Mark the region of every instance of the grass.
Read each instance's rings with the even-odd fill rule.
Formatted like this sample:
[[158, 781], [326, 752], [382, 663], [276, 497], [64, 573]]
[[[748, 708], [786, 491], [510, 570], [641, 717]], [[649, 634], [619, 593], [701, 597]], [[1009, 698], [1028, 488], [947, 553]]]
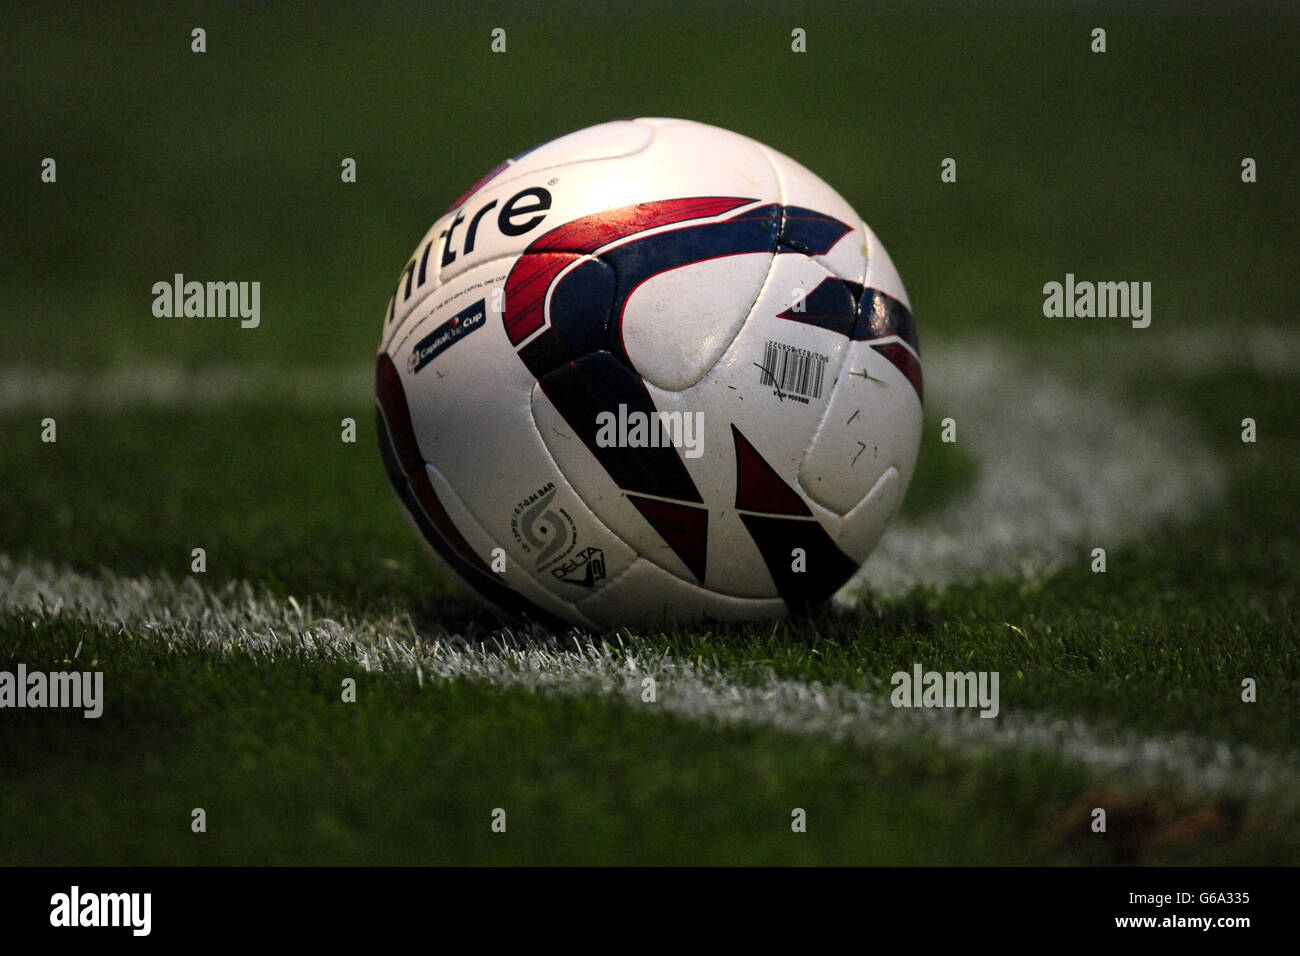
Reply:
[[[3, 830], [29, 834], [0, 850], [4, 862], [660, 862], [766, 863], [1295, 862], [1296, 794], [1251, 801], [1125, 786], [1047, 756], [964, 757], [932, 748], [839, 745], [766, 729], [702, 725], [610, 700], [555, 698], [456, 682], [418, 687], [410, 676], [369, 674], [352, 665], [163, 650], [139, 630], [114, 633], [95, 623], [0, 615], [0, 666], [57, 669], [73, 657], [107, 671], [112, 708], [106, 720], [13, 711], [0, 726], [10, 796]], [[1039, 583], [1005, 582], [868, 602], [853, 616], [831, 614], [771, 625], [697, 627], [643, 636], [681, 660], [713, 661], [741, 683], [776, 675], [872, 689], [918, 660], [930, 669], [999, 669], [1005, 709], [1070, 715], [1154, 736], [1207, 735], [1285, 757], [1299, 734], [1295, 537], [1279, 533], [1294, 518], [1282, 489], [1300, 477], [1300, 454], [1283, 438], [1269, 455], [1242, 443], [1213, 410], [1221, 402], [1250, 401], [1265, 422], [1285, 414], [1287, 395], [1259, 380], [1157, 387], [1198, 413], [1232, 473], [1227, 503], [1195, 523], [1115, 551], [1104, 577], [1080, 567]], [[366, 448], [341, 445], [325, 413], [241, 409], [219, 415], [107, 416], [78, 439], [42, 449], [61, 456], [48, 481], [9, 484], [26, 496], [6, 510], [2, 551], [43, 540], [41, 555], [70, 563], [181, 577], [191, 540], [212, 540], [210, 577], [247, 577], [300, 597], [326, 593], [356, 614], [407, 604], [419, 614], [446, 614], [450, 599], [386, 495]], [[334, 450], [321, 469], [304, 452], [266, 469], [247, 467], [269, 426]], [[1105, 845], [1091, 845], [1069, 821], [1082, 805], [1116, 806], [1132, 824]], [[816, 825], [796, 840], [788, 824], [792, 807], [805, 808]], [[150, 470], [129, 466], [160, 446], [177, 450]], [[1261, 681], [1260, 702], [1240, 703], [1241, 676]], [[208, 835], [188, 831], [191, 806], [208, 810]], [[361, 684], [357, 705], [338, 702], [345, 675]], [[490, 833], [490, 813], [506, 808], [509, 838]], [[190, 451], [200, 442], [209, 448], [214, 470]], [[249, 468], [245, 481], [228, 481], [225, 468]], [[49, 518], [72, 512], [62, 537]], [[148, 524], [134, 519], [152, 501]]]
[[[269, 661], [243, 654], [165, 653], [143, 636], [107, 633], [82, 625], [41, 623], [25, 627], [10, 618], [5, 632], [19, 631], [28, 664], [58, 666], [80, 646], [79, 660], [111, 673], [112, 702], [104, 720], [19, 711], [3, 725], [10, 778], [22, 781], [0, 811], [5, 831], [25, 834], [0, 849], [0, 862], [13, 864], [464, 863], [1009, 863], [1213, 860], [1263, 862], [1295, 861], [1295, 809], [1116, 792], [1101, 796], [1081, 769], [1048, 757], [1013, 754], [1001, 760], [969, 760], [921, 747], [857, 749], [757, 729], [692, 723], [595, 698], [541, 698], [466, 682], [419, 687], [413, 679], [282, 657]], [[1087, 842], [1084, 804], [1091, 798], [1116, 809], [1112, 841]], [[808, 833], [794, 835], [789, 826], [794, 807], [808, 812]], [[358, 680], [357, 703], [339, 702], [344, 677]], [[506, 810], [507, 833], [494, 835], [489, 824], [497, 807]], [[194, 807], [206, 812], [207, 832], [198, 835], [189, 828]]]
[[[129, 8], [10, 6], [0, 15], [9, 169], [0, 365], [91, 374], [128, 364], [366, 369], [396, 269], [445, 203], [501, 158], [568, 129], [624, 115], [683, 115], [742, 130], [804, 161], [850, 198], [886, 242], [907, 283], [926, 342], [1012, 342], [1066, 378], [1186, 417], [1228, 472], [1225, 498], [1187, 525], [1156, 527], [1109, 553], [1105, 576], [1080, 563], [1048, 579], [994, 581], [890, 599], [868, 593], [855, 612], [750, 626], [705, 626], [638, 635], [679, 660], [709, 662], [740, 684], [777, 676], [875, 691], [899, 668], [999, 670], [1005, 711], [1072, 718], [1165, 741], [1194, 735], [1290, 761], [1300, 734], [1300, 537], [1293, 489], [1300, 483], [1300, 440], [1292, 424], [1300, 369], [1266, 376], [1236, 354], [1243, 324], [1290, 329], [1297, 183], [1283, 171], [1297, 144], [1289, 86], [1300, 18], [1282, 6], [1216, 10], [940, 6], [900, 10], [649, 7], [595, 15], [574, 4], [541, 16], [509, 7], [333, 8], [305, 22], [287, 7], [251, 10], [140, 4]], [[0, 719], [0, 863], [1300, 863], [1300, 793], [1209, 795], [1091, 771], [1052, 754], [965, 754], [926, 743], [866, 745], [678, 717], [609, 698], [541, 695], [466, 681], [435, 682], [302, 657], [169, 650], [137, 626], [0, 610], [0, 668], [104, 668], [110, 711], [97, 722], [66, 713], [5, 711]], [[59, 442], [39, 442], [41, 408], [0, 411], [0, 553], [128, 576], [187, 576], [193, 547], [207, 549], [207, 583], [249, 580], [276, 596], [323, 599], [356, 617], [410, 611], [429, 637], [443, 620], [492, 626], [435, 567], [402, 520], [381, 472], [362, 378], [358, 390], [312, 406], [265, 397], [209, 408], [56, 408]], [[1065, 276], [1153, 281], [1153, 327], [1041, 318], [1041, 285]], [[151, 285], [173, 275], [263, 281], [263, 325], [153, 318]], [[933, 406], [904, 520], [957, 504], [977, 474], [962, 446], [940, 443]], [[1133, 375], [1117, 360], [1135, 343], [1176, 343], [1186, 332], [1221, 333], [1222, 368], [1193, 378], [1156, 359]], [[1095, 839], [1085, 827], [1092, 806], [1111, 809], [1111, 836]], [[1087, 52], [1089, 29], [1107, 26], [1110, 52]], [[787, 53], [792, 25], [808, 30], [809, 54]], [[38, 182], [39, 159], [58, 158], [58, 184]], [[504, 25], [508, 54], [488, 53], [488, 30]], [[187, 52], [193, 26], [208, 29], [209, 53]], [[341, 157], [358, 158], [358, 183], [338, 182]], [[939, 159], [958, 158], [958, 183], [939, 182]], [[1242, 156], [1259, 160], [1259, 183], [1240, 182]], [[343, 416], [359, 422], [357, 444], [338, 440]], [[1258, 444], [1239, 441], [1244, 416], [1259, 421]], [[790, 833], [792, 808], [808, 810], [808, 833]], [[1242, 678], [1258, 680], [1258, 703], [1241, 703]], [[192, 808], [208, 811], [208, 833], [190, 832]], [[489, 830], [493, 807], [507, 810], [507, 835]], [[989, 382], [1016, 412], [1015, 382]], [[344, 677], [358, 680], [356, 704], [338, 699]]]
[[[54, 560], [91, 573], [106, 568], [122, 573], [189, 574], [193, 548], [204, 547], [211, 576], [251, 580], [285, 594], [322, 594], [359, 612], [398, 602], [414, 604], [451, 593], [402, 517], [380, 462], [368, 407], [305, 409], [263, 404], [210, 410], [139, 410], [124, 414], [83, 408], [57, 413], [58, 442], [41, 443], [39, 419], [18, 415], [0, 416], [0, 440], [7, 448], [29, 448], [33, 455], [0, 455], [0, 481], [9, 491], [9, 505], [0, 514], [0, 551]], [[951, 500], [973, 478], [975, 465], [958, 446], [942, 443], [933, 428], [924, 440], [919, 475], [909, 494], [906, 516], [915, 518]], [[342, 442], [340, 421], [353, 416], [358, 427], [356, 443]], [[30, 480], [35, 464], [43, 479]]]

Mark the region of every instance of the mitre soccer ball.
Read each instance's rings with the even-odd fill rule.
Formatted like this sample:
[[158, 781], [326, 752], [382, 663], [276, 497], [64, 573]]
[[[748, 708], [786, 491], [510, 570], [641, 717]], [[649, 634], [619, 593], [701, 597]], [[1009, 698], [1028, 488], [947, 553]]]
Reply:
[[603, 628], [692, 620], [773, 617], [820, 603], [842, 586], [872, 550], [903, 497], [915, 464], [922, 422], [922, 384], [917, 335], [906, 292], [882, 243], [845, 200], [803, 166], [752, 139], [698, 123], [669, 118], [604, 123], [556, 139], [500, 164], [459, 198], [433, 225], [402, 270], [384, 319], [376, 379], [379, 442], [390, 479], [413, 525], [457, 576], [493, 606], [537, 621]]

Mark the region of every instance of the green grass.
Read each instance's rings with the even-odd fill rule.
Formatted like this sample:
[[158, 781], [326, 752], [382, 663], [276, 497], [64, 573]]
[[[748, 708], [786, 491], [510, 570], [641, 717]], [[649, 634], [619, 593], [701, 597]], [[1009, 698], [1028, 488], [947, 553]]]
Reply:
[[[361, 369], [370, 362], [390, 286], [414, 243], [449, 200], [501, 158], [574, 127], [625, 115], [682, 115], [738, 129], [801, 159], [849, 197], [884, 240], [906, 281], [926, 343], [1010, 341], [1069, 380], [1183, 415], [1227, 469], [1225, 497], [1186, 526], [1154, 528], [1110, 552], [1105, 576], [1080, 563], [1046, 580], [996, 581], [891, 599], [867, 593], [857, 611], [754, 626], [705, 626], [639, 635], [681, 660], [711, 662], [742, 684], [777, 676], [875, 691], [898, 668], [999, 670], [1005, 711], [1055, 715], [1168, 740], [1192, 734], [1290, 760], [1300, 737], [1300, 567], [1298, 369], [1270, 377], [1242, 370], [1233, 333], [1245, 325], [1294, 326], [1291, 283], [1298, 252], [1292, 76], [1300, 18], [1282, 6], [1216, 12], [948, 5], [899, 10], [651, 7], [599, 13], [572, 5], [544, 16], [508, 7], [332, 8], [307, 22], [287, 8], [251, 10], [171, 5], [8, 7], [0, 16], [7, 171], [0, 365], [91, 373], [125, 363]], [[0, 667], [63, 668], [72, 658], [105, 669], [110, 710], [97, 722], [66, 713], [0, 711], [0, 863], [665, 863], [1300, 863], [1300, 793], [1224, 798], [1094, 773], [1050, 754], [978, 756], [923, 745], [851, 745], [769, 729], [691, 721], [617, 701], [426, 681], [299, 657], [167, 650], [140, 628], [0, 611]], [[377, 459], [369, 404], [346, 396], [313, 407], [266, 398], [207, 409], [57, 407], [59, 443], [39, 442], [41, 408], [0, 413], [0, 553], [124, 576], [187, 576], [192, 547], [207, 549], [207, 583], [248, 580], [276, 595], [323, 599], [352, 616], [408, 611], [430, 637], [443, 621], [492, 626], [438, 570], [402, 520]], [[1154, 282], [1153, 327], [1041, 318], [1041, 285], [1066, 274]], [[263, 281], [263, 325], [153, 318], [151, 284], [174, 274]], [[904, 520], [954, 505], [978, 475], [964, 448], [939, 442], [933, 403]], [[1156, 361], [1135, 376], [1110, 359], [1137, 341], [1175, 344], [1186, 331], [1223, 331], [1224, 371], [1191, 379]], [[1112, 808], [1110, 837], [1086, 833], [1089, 809]], [[1088, 30], [1107, 26], [1110, 53], [1087, 53]], [[488, 53], [488, 30], [508, 29], [509, 54]], [[787, 53], [794, 25], [808, 29], [809, 54]], [[187, 52], [192, 26], [208, 29], [208, 54]], [[359, 183], [338, 182], [341, 157], [358, 158]], [[58, 184], [38, 182], [39, 159], [58, 159]], [[958, 158], [958, 184], [938, 181], [942, 157]], [[1259, 183], [1241, 184], [1240, 159], [1259, 159]], [[357, 444], [339, 442], [341, 417], [358, 420]], [[1240, 420], [1257, 418], [1260, 442], [1240, 442]], [[790, 833], [791, 808], [809, 811], [808, 833]], [[190, 833], [191, 808], [208, 810], [208, 833]], [[1240, 702], [1241, 678], [1259, 681], [1258, 703]], [[490, 833], [492, 808], [508, 811], [508, 834]], [[338, 700], [343, 677], [358, 679], [358, 702]], [[1016, 414], [1015, 382], [990, 382]]]
[[[778, 735], [760, 731], [726, 730], [636, 713], [626, 706], [589, 699], [540, 700], [468, 684], [419, 689], [413, 679], [386, 678], [352, 669], [236, 656], [160, 655], [147, 644], [78, 628], [40, 627], [26, 635], [27, 657], [54, 659], [84, 641], [82, 652], [115, 675], [113, 712], [97, 722], [26, 715], [5, 729], [45, 736], [45, 747], [21, 749], [13, 766], [25, 784], [0, 813], [6, 831], [22, 822], [27, 833], [0, 853], [4, 863], [234, 863], [317, 860], [335, 863], [568, 862], [847, 862], [868, 851], [892, 862], [915, 859], [919, 839], [924, 859], [937, 862], [1012, 838], [1017, 821], [966, 812], [954, 820], [942, 775], [916, 787], [882, 788], [880, 780], [923, 780], [924, 755], [869, 758], [826, 744], [794, 749]], [[991, 798], [999, 782], [996, 767], [974, 773], [948, 770]], [[800, 805], [815, 821], [808, 840], [790, 833], [790, 812]], [[357, 704], [340, 703], [340, 681], [347, 675], [359, 680]], [[189, 815], [196, 805], [208, 813], [209, 833], [192, 835]], [[507, 810], [507, 834], [493, 835], [489, 817], [496, 806]], [[70, 796], [65, 790], [70, 773], [84, 782]], [[130, 800], [130, 826], [123, 827], [123, 797]], [[185, 704], [177, 708], [176, 688], [185, 687]]]
[[[615, 13], [559, 4], [543, 17], [523, 7], [342, 8], [307, 22], [289, 5], [261, 11], [141, 4], [7, 8], [0, 48], [5, 60], [6, 144], [13, 160], [8, 207], [7, 245], [3, 350], [35, 363], [88, 366], [160, 355], [197, 363], [215, 358], [345, 363], [372, 352], [392, 285], [418, 239], [452, 199], [501, 159], [563, 132], [624, 115], [678, 115], [735, 128], [802, 160], [852, 201], [886, 243], [911, 292], [923, 338], [983, 330], [1085, 348], [1098, 329], [1042, 321], [1041, 286], [1065, 275], [1150, 279], [1156, 289], [1156, 324], [1214, 324], [1221, 304], [1253, 319], [1288, 321], [1298, 227], [1277, 212], [1300, 205], [1296, 179], [1284, 172], [1296, 140], [1286, 93], [1300, 24], [1284, 7], [1175, 16], [1175, 10], [930, 8], [909, 12], [827, 7], [793, 14], [776, 5], [746, 4], [730, 9], [659, 3]], [[243, 333], [228, 322], [154, 319], [150, 286], [177, 272], [204, 279], [235, 277], [263, 281], [263, 326]], [[789, 22], [796, 16], [811, 38], [808, 55], [789, 54]], [[1110, 53], [1088, 53], [1088, 32], [1100, 21], [1109, 25]], [[509, 53], [491, 55], [487, 35], [494, 24], [508, 29]], [[209, 33], [209, 53], [189, 53], [189, 30], [202, 23]], [[1261, 163], [1258, 184], [1240, 183], [1240, 160], [1249, 154]], [[358, 183], [341, 184], [338, 163], [347, 155], [358, 161]], [[57, 185], [38, 182], [44, 155], [60, 161]], [[54, 316], [75, 316], [76, 335], [50, 334]], [[941, 183], [938, 163], [958, 159], [958, 183]]]
[[[29, 835], [0, 847], [3, 862], [869, 862], [873, 863], [1192, 862], [1294, 862], [1300, 858], [1296, 796], [1247, 801], [1123, 787], [1046, 756], [963, 757], [931, 748], [843, 746], [762, 729], [709, 726], [598, 699], [558, 699], [459, 683], [416, 686], [413, 679], [301, 659], [165, 652], [137, 631], [0, 614], [0, 667], [63, 668], [80, 643], [79, 666], [105, 669], [111, 709], [99, 722], [64, 714], [9, 712], [0, 728], [8, 800], [0, 829]], [[1275, 437], [1267, 450], [1241, 445], [1227, 406], [1249, 402], [1263, 422], [1284, 417], [1289, 398], [1260, 380], [1239, 379], [1150, 388], [1194, 411], [1232, 473], [1225, 504], [1193, 524], [1114, 551], [1106, 576], [1079, 568], [1031, 585], [1009, 582], [865, 603], [856, 615], [828, 614], [772, 625], [698, 627], [644, 635], [682, 660], [712, 660], [739, 682], [776, 675], [870, 689], [919, 660], [929, 669], [999, 669], [1005, 709], [1073, 715], [1155, 736], [1206, 735], [1285, 756], [1300, 736], [1300, 654], [1294, 645], [1298, 560], [1288, 488], [1300, 478], [1300, 452], [1293, 438]], [[244, 408], [219, 414], [68, 417], [57, 446], [28, 445], [54, 458], [41, 483], [11, 475], [0, 546], [84, 567], [184, 576], [190, 540], [209, 542], [210, 579], [247, 578], [299, 597], [325, 594], [356, 614], [406, 606], [427, 617], [459, 606], [397, 514], [368, 446], [338, 443], [335, 414]], [[1093, 846], [1071, 821], [1095, 805], [1121, 808], [1114, 840]], [[284, 434], [283, 459], [256, 467], [267, 433]], [[800, 805], [814, 821], [805, 840], [789, 834], [788, 815]], [[488, 816], [497, 805], [508, 810], [508, 837], [492, 835]], [[1241, 676], [1260, 680], [1260, 702], [1240, 703]], [[193, 805], [209, 811], [208, 835], [187, 830]], [[343, 676], [359, 679], [358, 704], [338, 701]], [[153, 451], [153, 468], [133, 467]]]
[[[419, 542], [403, 521], [379, 459], [370, 410], [363, 406], [316, 410], [256, 405], [214, 410], [108, 412], [80, 409], [57, 413], [58, 442], [42, 444], [38, 418], [0, 414], [0, 444], [29, 454], [0, 456], [0, 484], [9, 490], [9, 506], [0, 512], [0, 551], [60, 561], [80, 570], [111, 569], [121, 573], [189, 574], [192, 548], [205, 548], [210, 575], [255, 581], [283, 593], [324, 594], [360, 612], [395, 600], [410, 603], [449, 594]], [[924, 437], [917, 479], [909, 493], [905, 515], [914, 519], [952, 500], [973, 478], [975, 465], [959, 446], [942, 443], [935, 428]], [[340, 421], [347, 416], [357, 420], [357, 442], [342, 443]]]
[[[593, 698], [541, 698], [464, 683], [419, 687], [412, 676], [395, 677], [281, 656], [271, 662], [244, 654], [164, 653], [147, 639], [68, 624], [27, 625], [10, 618], [5, 627], [31, 665], [62, 666], [80, 646], [79, 661], [110, 673], [111, 700], [102, 719], [18, 711], [2, 725], [10, 785], [0, 815], [4, 832], [23, 832], [0, 847], [0, 864], [470, 863], [1023, 863], [1185, 859], [1189, 848], [1170, 834], [1197, 809], [1212, 815], [1193, 832], [1206, 842], [1192, 860], [1294, 862], [1296, 809], [1247, 807], [1239, 801], [1100, 795], [1079, 769], [1044, 756], [971, 761], [922, 747], [861, 750], [766, 731], [686, 722]], [[1084, 805], [1092, 798], [1115, 810], [1111, 841], [1087, 842]], [[798, 806], [808, 813], [808, 833], [790, 832], [791, 811]], [[340, 702], [341, 681], [348, 676], [358, 681], [357, 703]], [[507, 833], [491, 832], [491, 815], [498, 806], [506, 811]], [[207, 833], [189, 829], [195, 807], [206, 811]]]

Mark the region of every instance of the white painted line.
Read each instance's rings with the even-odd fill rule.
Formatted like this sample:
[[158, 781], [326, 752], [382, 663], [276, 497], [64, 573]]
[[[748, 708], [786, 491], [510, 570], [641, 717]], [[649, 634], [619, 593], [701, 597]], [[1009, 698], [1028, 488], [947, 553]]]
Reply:
[[[470, 679], [543, 692], [611, 696], [640, 706], [643, 676], [656, 677], [660, 708], [684, 717], [756, 724], [825, 738], [904, 747], [920, 740], [966, 755], [1018, 749], [1052, 755], [1139, 783], [1172, 782], [1195, 792], [1295, 792], [1300, 781], [1300, 757], [1272, 755], [1191, 735], [1159, 740], [1050, 715], [1015, 712], [1013, 701], [992, 721], [940, 710], [899, 712], [888, 705], [887, 693], [784, 680], [763, 673], [741, 682], [714, 668], [678, 661], [637, 637], [602, 645], [576, 633], [557, 638], [538, 633], [523, 641], [504, 631], [478, 642], [455, 636], [421, 634], [402, 616], [350, 620], [315, 602], [283, 601], [236, 582], [207, 591], [193, 579], [89, 577], [43, 564], [26, 565], [0, 555], [0, 609], [48, 615], [130, 628], [178, 648], [242, 649], [274, 657], [289, 653], [359, 661], [368, 668], [403, 668], [434, 680]], [[979, 475], [972, 493], [914, 525], [891, 527], [861, 575], [873, 590], [896, 594], [920, 582], [938, 587], [981, 578], [1045, 574], [1069, 561], [1086, 561], [1086, 547], [1114, 547], [1166, 521], [1188, 520], [1223, 491], [1223, 471], [1185, 423], [1160, 409], [1132, 409], [1098, 391], [1080, 389], [993, 345], [970, 348], [959, 344], [925, 352], [931, 427], [948, 414], [957, 419], [959, 443], [978, 463]], [[270, 399], [313, 405], [370, 401], [369, 373], [358, 370], [299, 372], [231, 367], [192, 374], [170, 367], [127, 369], [88, 378], [0, 371], [0, 411], [35, 410], [61, 403], [108, 409], [222, 405]]]
[[[90, 577], [43, 563], [25, 564], [0, 554], [0, 609], [26, 617], [84, 621], [108, 628], [127, 628], [167, 647], [249, 651], [272, 660], [287, 655], [361, 662], [367, 669], [413, 672], [422, 683], [468, 679], [499, 687], [562, 695], [597, 695], [698, 720], [763, 726], [798, 735], [876, 746], [910, 748], [921, 741], [962, 757], [1018, 751], [1059, 758], [1088, 768], [1102, 780], [1139, 785], [1169, 784], [1195, 794], [1218, 793], [1251, 794], [1300, 793], [1300, 754], [1275, 755], [1194, 735], [1147, 737], [1055, 715], [1017, 712], [1004, 691], [1001, 716], [990, 720], [948, 710], [896, 710], [888, 704], [887, 686], [875, 692], [781, 679], [764, 672], [740, 683], [713, 666], [680, 661], [635, 636], [600, 644], [576, 632], [556, 637], [499, 631], [476, 641], [453, 635], [418, 633], [406, 618], [397, 616], [352, 620], [317, 602], [279, 599], [243, 583], [227, 582], [210, 591], [193, 579]], [[657, 682], [657, 704], [641, 703], [642, 679], [650, 675]], [[106, 712], [112, 708], [110, 671]]]
[[349, 366], [334, 368], [283, 368], [267, 364], [217, 364], [194, 370], [173, 362], [117, 366], [91, 373], [23, 366], [0, 367], [0, 413], [30, 412], [49, 415], [75, 408], [115, 412], [139, 409], [203, 409], [245, 405], [261, 402], [311, 407], [361, 406], [368, 410], [373, 403], [373, 366]]
[[[927, 427], [936, 429], [943, 416], [957, 419], [959, 447], [977, 461], [978, 477], [972, 493], [914, 524], [895, 521], [859, 575], [841, 591], [841, 602], [865, 585], [872, 592], [894, 596], [922, 583], [940, 589], [953, 583], [1047, 575], [1067, 563], [1084, 561], [1092, 547], [1113, 549], [1163, 521], [1186, 521], [1223, 492], [1224, 477], [1214, 458], [1185, 423], [1158, 409], [1131, 408], [1097, 391], [1068, 384], [1038, 366], [1030, 355], [1009, 356], [1008, 345], [954, 345], [926, 349]], [[123, 411], [135, 408], [210, 408], [261, 401], [310, 407], [371, 407], [371, 373], [367, 368], [303, 369], [226, 365], [190, 372], [175, 364], [118, 368], [90, 375], [16, 368], [0, 369], [0, 412], [50, 412], [69, 407]], [[1285, 355], [1286, 335], [1270, 328], [1257, 335]], [[1238, 355], [1268, 353], [1253, 348]]]
[[925, 353], [927, 428], [937, 429], [943, 417], [956, 420], [957, 448], [976, 459], [978, 473], [972, 490], [913, 524], [893, 522], [858, 575], [841, 592], [842, 600], [860, 588], [896, 596], [921, 583], [939, 589], [957, 583], [1045, 576], [1067, 564], [1085, 565], [1094, 546], [1112, 550], [1166, 522], [1187, 522], [1224, 493], [1226, 482], [1222, 467], [1188, 423], [1164, 409], [1133, 407], [1096, 390], [1067, 383], [1023, 355], [1009, 356], [1007, 345], [942, 348]]
[[[368, 363], [330, 367], [286, 367], [269, 364], [214, 363], [196, 368], [171, 361], [80, 371], [25, 365], [0, 366], [0, 413], [54, 412], [76, 406], [111, 411], [153, 407], [220, 407], [264, 401], [281, 401], [308, 406], [371, 403], [374, 366]], [[1233, 329], [1230, 335], [1208, 328], [1181, 329], [1166, 335], [1153, 328], [1124, 336], [1123, 347], [1070, 358], [1083, 366], [1091, 365], [1106, 381], [1150, 375], [1153, 370], [1179, 379], [1237, 371], [1272, 379], [1300, 374], [1300, 329], [1256, 324]], [[1002, 341], [989, 348], [922, 342], [928, 408], [935, 408], [933, 399], [947, 392], [951, 399], [967, 398], [970, 375], [963, 372], [962, 355], [987, 352], [999, 367], [1006, 361]], [[1012, 382], [978, 377], [979, 394], [996, 400], [998, 414], [1017, 408], [1018, 400]], [[949, 390], [944, 386], [956, 376], [962, 379]], [[1048, 353], [1047, 358], [1058, 361], [1061, 355]]]

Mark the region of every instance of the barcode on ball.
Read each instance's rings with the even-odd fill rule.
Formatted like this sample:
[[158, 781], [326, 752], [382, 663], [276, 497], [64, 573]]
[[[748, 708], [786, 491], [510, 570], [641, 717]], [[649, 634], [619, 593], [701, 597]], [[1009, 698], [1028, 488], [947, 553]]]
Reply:
[[824, 374], [828, 356], [790, 345], [770, 340], [766, 342], [763, 360], [760, 365], [761, 373], [760, 384], [774, 388], [781, 395], [804, 400], [821, 398]]

